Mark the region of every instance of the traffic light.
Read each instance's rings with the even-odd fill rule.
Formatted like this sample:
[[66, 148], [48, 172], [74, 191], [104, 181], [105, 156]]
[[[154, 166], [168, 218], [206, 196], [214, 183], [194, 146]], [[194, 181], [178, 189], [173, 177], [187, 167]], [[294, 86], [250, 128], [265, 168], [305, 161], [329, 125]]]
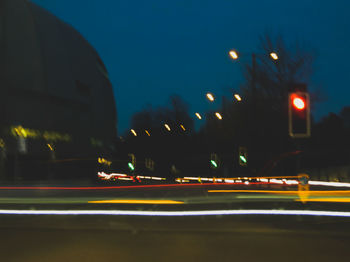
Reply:
[[145, 167], [151, 171], [154, 171], [154, 161], [150, 158], [146, 158], [145, 161]]
[[311, 133], [310, 126], [310, 109], [309, 94], [306, 92], [291, 92], [288, 97], [289, 115], [289, 136], [296, 138], [309, 137]]
[[241, 147], [243, 146], [239, 147], [238, 157], [239, 165], [242, 166], [247, 166], [248, 162], [248, 152], [246, 147]]
[[128, 165], [128, 169], [129, 167], [130, 171], [134, 171], [136, 167], [136, 158], [134, 154], [128, 154], [129, 158]]
[[217, 169], [219, 166], [219, 159], [217, 155], [218, 154], [212, 153], [210, 159], [210, 167], [213, 169]]

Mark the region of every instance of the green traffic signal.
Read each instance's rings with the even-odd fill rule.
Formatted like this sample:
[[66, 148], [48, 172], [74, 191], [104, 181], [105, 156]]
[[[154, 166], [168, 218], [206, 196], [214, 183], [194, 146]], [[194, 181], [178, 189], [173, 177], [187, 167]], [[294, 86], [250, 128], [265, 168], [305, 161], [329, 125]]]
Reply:
[[135, 169], [132, 163], [130, 162], [129, 161], [128, 166], [131, 171], [135, 171], [133, 170]]
[[213, 160], [211, 160], [211, 165], [215, 168], [219, 167], [218, 166], [217, 163]]
[[248, 162], [248, 151], [246, 147], [242, 146], [241, 145], [238, 149], [238, 155], [239, 165], [245, 167], [247, 166]]
[[240, 155], [240, 159], [243, 163], [247, 163], [247, 159], [244, 157], [246, 156]]

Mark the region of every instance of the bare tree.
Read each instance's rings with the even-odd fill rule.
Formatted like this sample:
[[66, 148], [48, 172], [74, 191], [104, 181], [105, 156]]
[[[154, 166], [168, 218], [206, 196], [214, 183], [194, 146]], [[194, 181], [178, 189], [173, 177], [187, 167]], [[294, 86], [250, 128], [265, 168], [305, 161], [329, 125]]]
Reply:
[[[263, 99], [278, 99], [283, 100], [285, 99], [290, 88], [297, 83], [309, 83], [312, 72], [312, 67], [314, 59], [313, 52], [301, 47], [301, 45], [297, 43], [289, 48], [281, 36], [274, 38], [266, 34], [260, 38], [260, 43], [259, 50], [261, 50], [256, 56], [256, 63], [248, 64], [245, 67], [245, 76], [246, 80], [242, 87], [245, 96], [251, 96], [254, 91], [256, 92], [256, 97]], [[272, 59], [269, 54], [275, 52], [278, 56], [277, 60]]]

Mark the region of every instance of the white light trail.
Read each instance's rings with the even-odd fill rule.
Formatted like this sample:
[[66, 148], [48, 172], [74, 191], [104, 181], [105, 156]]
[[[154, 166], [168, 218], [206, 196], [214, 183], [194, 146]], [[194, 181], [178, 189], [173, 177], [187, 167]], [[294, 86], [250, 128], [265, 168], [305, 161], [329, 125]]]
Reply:
[[270, 182], [273, 183], [279, 184], [283, 184], [283, 181], [278, 179], [270, 179]]
[[332, 211], [325, 211], [303, 210], [253, 210], [214, 210], [192, 211], [148, 211], [126, 210], [0, 210], [0, 215], [107, 215], [130, 216], [201, 216], [224, 215], [289, 215], [296, 216], [294, 215], [309, 216], [319, 216], [342, 217], [350, 217], [350, 212]]
[[125, 174], [117, 173], [112, 173], [109, 175], [114, 176], [120, 176], [125, 177], [129, 175]]
[[117, 178], [120, 180], [125, 180], [129, 181], [134, 180], [132, 178], [122, 177]]
[[338, 182], [333, 182], [317, 181], [308, 181], [309, 185], [316, 185], [325, 186], [342, 187], [350, 187], [350, 183]]
[[289, 185], [295, 185], [299, 184], [299, 182], [295, 180], [286, 180], [285, 183]]
[[[130, 176], [126, 174], [116, 173], [107, 174], [103, 172], [98, 172], [98, 177], [100, 177], [102, 179], [108, 180], [114, 178], [116, 178], [120, 180], [133, 180]], [[166, 178], [158, 177], [140, 176], [136, 176], [136, 178], [144, 179], [161, 180], [166, 180]]]
[[159, 177], [151, 177], [152, 180], [163, 180], [163, 178]]

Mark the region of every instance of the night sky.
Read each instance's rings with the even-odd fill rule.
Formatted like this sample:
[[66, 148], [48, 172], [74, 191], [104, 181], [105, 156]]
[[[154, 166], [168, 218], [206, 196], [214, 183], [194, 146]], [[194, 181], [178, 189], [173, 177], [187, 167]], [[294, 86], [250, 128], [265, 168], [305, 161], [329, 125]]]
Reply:
[[[205, 92], [210, 91], [219, 96], [224, 95], [230, 96], [229, 87], [237, 89], [242, 81], [242, 64], [249, 61], [251, 51], [256, 53], [260, 36], [267, 32], [273, 35], [281, 34], [290, 45], [299, 40], [305, 47], [315, 53], [314, 71], [310, 89], [322, 89], [324, 101], [317, 106], [313, 112], [317, 120], [331, 111], [337, 113], [344, 105], [350, 105], [349, 71], [350, 51], [350, 21], [349, 17], [350, 1], [344, 0], [325, 1], [297, 0], [246, 0], [242, 1], [226, 0], [179, 0], [175, 1], [150, 0], [146, 1], [90, 0], [35, 0], [35, 2], [74, 27], [95, 47], [107, 67], [114, 89], [117, 105], [119, 131], [123, 132], [128, 128], [131, 115], [148, 105], [157, 106], [167, 104], [169, 95], [177, 93], [190, 105], [191, 113], [208, 110], [208, 103], [205, 99]], [[231, 61], [226, 53], [233, 48], [248, 55], [236, 61]]]

